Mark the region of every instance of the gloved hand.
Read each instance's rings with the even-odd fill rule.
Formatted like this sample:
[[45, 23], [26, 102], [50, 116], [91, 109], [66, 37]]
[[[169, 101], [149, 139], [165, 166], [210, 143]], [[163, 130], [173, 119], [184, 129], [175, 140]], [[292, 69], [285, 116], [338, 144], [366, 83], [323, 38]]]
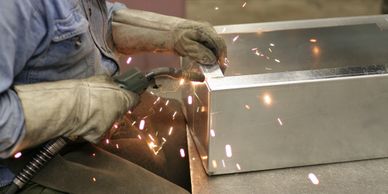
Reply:
[[15, 152], [40, 144], [48, 140], [61, 136], [68, 137], [72, 139], [81, 137], [90, 142], [97, 143], [105, 132], [110, 129], [114, 122], [133, 106], [137, 103], [138, 99], [137, 95], [131, 92], [119, 88], [117, 84], [113, 82], [111, 78], [106, 76], [95, 76], [87, 79], [75, 80], [70, 80], [33, 84], [15, 86], [15, 89], [20, 99], [24, 111], [25, 121], [25, 131], [21, 140], [15, 148]]
[[208, 24], [175, 17], [167, 16], [149, 12], [136, 10], [124, 9], [113, 12], [112, 32], [113, 41], [117, 51], [126, 54], [133, 54], [139, 52], [174, 52], [182, 56], [187, 56], [201, 64], [209, 65], [213, 65], [217, 63], [224, 65], [224, 60], [227, 54], [227, 50], [225, 42], [216, 32], [212, 26]]

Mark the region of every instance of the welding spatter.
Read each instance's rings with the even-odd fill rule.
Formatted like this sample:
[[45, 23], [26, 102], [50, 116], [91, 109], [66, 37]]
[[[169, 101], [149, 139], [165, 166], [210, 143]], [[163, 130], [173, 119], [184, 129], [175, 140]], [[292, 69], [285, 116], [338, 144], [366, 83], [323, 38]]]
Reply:
[[[155, 81], [156, 78], [161, 77], [168, 77], [178, 79], [183, 79], [191, 81], [202, 82], [206, 79], [202, 73], [194, 72], [186, 72], [180, 69], [176, 68], [164, 67], [152, 69], [149, 73], [145, 74], [136, 68], [131, 69], [127, 71], [122, 74], [113, 77], [114, 81], [119, 84], [121, 88], [134, 92], [140, 95], [150, 86], [157, 88]], [[64, 147], [65, 147], [70, 140], [64, 137], [59, 137], [48, 142], [21, 171], [19, 174], [17, 174], [13, 181], [6, 192], [6, 194], [15, 194], [19, 190], [35, 176], [39, 171], [41, 169]]]

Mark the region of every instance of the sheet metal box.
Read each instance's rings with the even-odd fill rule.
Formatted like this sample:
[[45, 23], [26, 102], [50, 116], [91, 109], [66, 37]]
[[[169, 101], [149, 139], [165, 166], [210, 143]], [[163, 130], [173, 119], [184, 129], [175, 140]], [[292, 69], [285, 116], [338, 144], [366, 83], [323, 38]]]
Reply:
[[[226, 40], [228, 47], [228, 68], [224, 76], [218, 67], [200, 67], [207, 77], [206, 83], [194, 83], [186, 85], [183, 90], [183, 100], [189, 128], [199, 152], [204, 168], [209, 175], [243, 172], [339, 162], [388, 157], [388, 75], [386, 69], [388, 58], [388, 19], [386, 15], [376, 16], [325, 19], [221, 26], [216, 28]], [[193, 61], [183, 59], [183, 67], [197, 67]]]

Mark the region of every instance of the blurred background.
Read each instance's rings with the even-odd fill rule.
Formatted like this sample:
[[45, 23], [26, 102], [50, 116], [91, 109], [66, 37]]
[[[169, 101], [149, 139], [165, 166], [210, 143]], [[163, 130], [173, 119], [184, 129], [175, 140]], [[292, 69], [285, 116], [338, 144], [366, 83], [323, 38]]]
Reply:
[[[195, 20], [206, 21], [214, 25], [221, 25], [278, 21], [323, 18], [351, 16], [372, 15], [382, 14], [383, 0], [244, 0], [150, 0], [117, 0], [129, 6], [127, 8], [151, 11], [163, 14], [187, 18]], [[146, 71], [154, 67], [161, 66], [170, 66], [174, 67], [179, 66], [179, 58], [171, 55], [142, 54], [134, 56], [121, 56], [120, 61], [124, 70], [130, 67], [135, 66], [140, 67], [141, 70]], [[130, 61], [130, 65], [126, 63]]]

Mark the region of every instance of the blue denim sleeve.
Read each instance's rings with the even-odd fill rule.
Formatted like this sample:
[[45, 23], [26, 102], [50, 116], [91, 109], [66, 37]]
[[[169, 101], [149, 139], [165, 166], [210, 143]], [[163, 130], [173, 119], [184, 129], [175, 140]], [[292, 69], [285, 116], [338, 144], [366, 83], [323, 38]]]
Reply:
[[40, 13], [35, 10], [32, 4], [36, 1], [14, 0], [1, 0], [0, 3], [0, 74], [0, 157], [3, 158], [9, 157], [11, 148], [23, 137], [24, 131], [24, 117], [21, 103], [17, 95], [12, 89], [14, 77], [24, 68], [29, 58], [33, 57], [33, 55], [42, 39], [46, 35], [45, 22]]

